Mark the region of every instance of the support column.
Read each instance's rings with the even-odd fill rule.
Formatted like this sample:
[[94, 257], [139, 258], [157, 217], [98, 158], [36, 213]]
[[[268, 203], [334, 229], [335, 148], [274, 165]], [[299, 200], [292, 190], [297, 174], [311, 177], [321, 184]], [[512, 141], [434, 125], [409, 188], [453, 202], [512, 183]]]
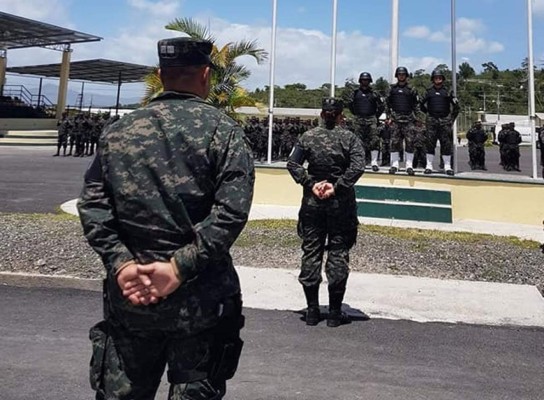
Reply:
[[6, 76], [7, 56], [7, 50], [3, 49], [0, 49], [0, 96], [3, 96], [3, 91], [6, 80]]
[[68, 45], [63, 51], [59, 85], [57, 101], [56, 116], [57, 119], [61, 119], [63, 113], [66, 106], [67, 85], [69, 80], [70, 66], [71, 53], [72, 51]]

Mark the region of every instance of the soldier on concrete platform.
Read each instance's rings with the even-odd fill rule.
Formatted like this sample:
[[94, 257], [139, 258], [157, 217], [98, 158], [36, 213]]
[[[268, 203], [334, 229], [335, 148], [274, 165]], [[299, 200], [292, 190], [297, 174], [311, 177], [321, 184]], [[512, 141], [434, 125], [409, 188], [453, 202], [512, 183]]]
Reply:
[[379, 94], [372, 89], [372, 75], [368, 72], [362, 72], [359, 77], [359, 88], [353, 92], [352, 98], [349, 106], [350, 110], [356, 118], [355, 123], [355, 132], [362, 142], [365, 153], [365, 162], [370, 162], [373, 171], [377, 172], [379, 170], [378, 159], [380, 148], [380, 139], [377, 127], [378, 119], [384, 111], [384, 104]]
[[388, 119], [391, 121], [391, 166], [388, 173], [395, 174], [399, 168], [400, 153], [404, 150], [404, 154], [406, 165], [406, 172], [410, 175], [414, 175], [413, 165], [414, 143], [413, 144], [414, 134], [413, 130], [419, 103], [419, 98], [417, 92], [408, 85], [408, 70], [404, 67], [398, 67], [395, 72], [396, 83], [392, 85], [386, 98], [386, 111]]
[[444, 85], [445, 79], [444, 73], [439, 69], [434, 69], [431, 74], [432, 86], [428, 88], [421, 102], [421, 110], [427, 114], [426, 123], [427, 141], [428, 145], [427, 152], [427, 162], [425, 174], [431, 174], [433, 170], [433, 163], [437, 142], [440, 143], [441, 154], [444, 161], [444, 169], [447, 175], [454, 176], [454, 171], [452, 167], [453, 141], [453, 135], [452, 126], [459, 113], [460, 109], [458, 102], [452, 91], [447, 90]]

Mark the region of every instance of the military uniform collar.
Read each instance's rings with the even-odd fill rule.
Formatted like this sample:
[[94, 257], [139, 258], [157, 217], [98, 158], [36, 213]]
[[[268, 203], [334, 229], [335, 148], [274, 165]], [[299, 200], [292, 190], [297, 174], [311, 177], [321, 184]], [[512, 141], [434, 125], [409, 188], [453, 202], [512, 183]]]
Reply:
[[162, 100], [179, 99], [194, 99], [202, 101], [202, 99], [198, 96], [192, 93], [185, 92], [165, 91], [164, 91], [151, 100], [151, 102]]

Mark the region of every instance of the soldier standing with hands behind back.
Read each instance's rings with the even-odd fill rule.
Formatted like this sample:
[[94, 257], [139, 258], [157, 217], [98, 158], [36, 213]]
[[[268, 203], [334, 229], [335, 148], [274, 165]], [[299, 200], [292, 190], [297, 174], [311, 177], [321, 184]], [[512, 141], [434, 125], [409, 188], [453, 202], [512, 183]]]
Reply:
[[[349, 272], [349, 251], [356, 241], [358, 221], [354, 186], [365, 170], [364, 151], [360, 141], [353, 133], [338, 126], [342, 120], [343, 102], [335, 98], [323, 98], [321, 117], [325, 122], [325, 127], [317, 127], [306, 132], [299, 138], [289, 158], [287, 167], [295, 182], [303, 186], [303, 197], [299, 213], [298, 232], [302, 239], [302, 247], [303, 253], [299, 281], [303, 287], [307, 303], [306, 325], [317, 325], [320, 320], [319, 297], [319, 287], [322, 280], [321, 271], [325, 250], [327, 250], [325, 269], [328, 281], [329, 301], [329, 313], [326, 326], [337, 327], [351, 321], [341, 310]], [[303, 166], [305, 161], [309, 162], [306, 170]]]
[[210, 59], [213, 43], [188, 37], [159, 40], [160, 77], [165, 91], [145, 106], [133, 112], [107, 128], [100, 137], [96, 156], [85, 176], [85, 184], [78, 207], [86, 238], [102, 259], [107, 273], [104, 288], [104, 320], [92, 328], [90, 334], [93, 345], [93, 357], [91, 365], [91, 383], [98, 399], [153, 399], [167, 364], [170, 400], [221, 399], [226, 391], [226, 381], [234, 375], [242, 347], [239, 333], [243, 324], [240, 285], [229, 251], [247, 221], [253, 193], [254, 175], [251, 152], [241, 127], [233, 120], [204, 101], [208, 96], [213, 65]]

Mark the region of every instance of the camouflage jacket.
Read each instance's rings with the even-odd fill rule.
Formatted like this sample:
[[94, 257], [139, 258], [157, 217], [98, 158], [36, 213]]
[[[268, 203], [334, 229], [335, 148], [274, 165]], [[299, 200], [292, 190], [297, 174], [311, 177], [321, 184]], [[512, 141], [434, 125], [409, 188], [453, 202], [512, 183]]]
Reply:
[[[351, 132], [339, 127], [328, 129], [324, 127], [316, 127], [304, 133], [297, 141], [287, 164], [287, 168], [295, 181], [303, 186], [305, 201], [320, 203], [319, 199], [313, 195], [312, 188], [315, 183], [325, 180], [335, 185], [336, 199], [346, 197], [351, 200], [354, 196], [354, 185], [363, 174], [365, 166], [364, 150], [360, 140]], [[306, 160], [308, 163], [307, 170], [303, 165]]]
[[[106, 294], [109, 299], [107, 303], [114, 318], [131, 329], [174, 329], [191, 333], [214, 325], [222, 298], [240, 293], [239, 281], [228, 251], [247, 222], [253, 193], [254, 173], [251, 153], [242, 129], [232, 119], [193, 95], [167, 92], [154, 99], [150, 104], [131, 113], [105, 129], [99, 140], [97, 155], [87, 172], [78, 208], [85, 235], [91, 246], [101, 257], [108, 273]], [[155, 261], [166, 261], [174, 256], [184, 283], [171, 295], [154, 306], [132, 306], [121, 294], [114, 275], [120, 264], [133, 259], [143, 264]]]

